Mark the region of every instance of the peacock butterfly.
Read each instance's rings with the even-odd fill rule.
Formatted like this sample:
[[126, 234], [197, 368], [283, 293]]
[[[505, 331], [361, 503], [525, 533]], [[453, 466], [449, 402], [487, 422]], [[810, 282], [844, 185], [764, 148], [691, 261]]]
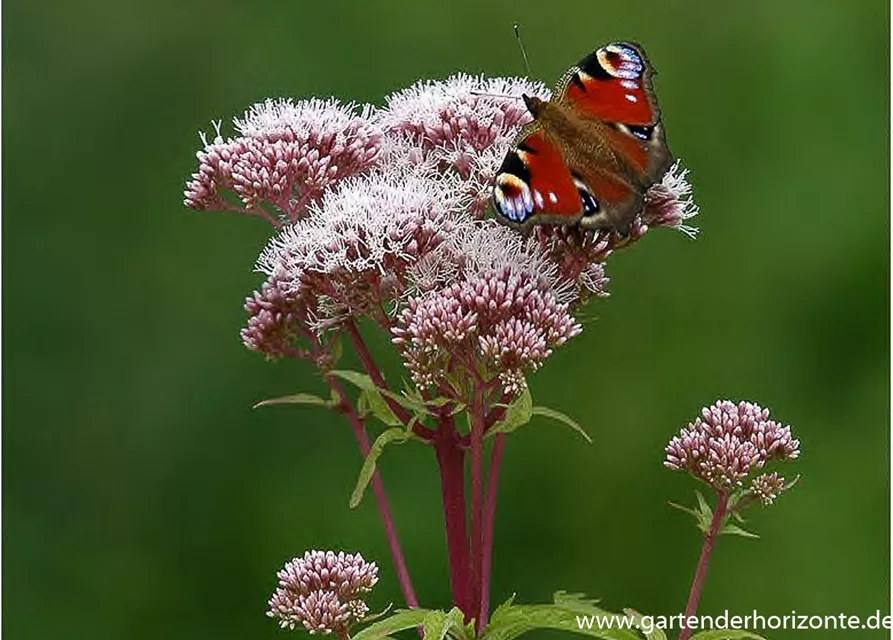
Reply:
[[531, 225], [547, 223], [613, 230], [625, 234], [636, 215], [643, 209], [646, 191], [665, 174], [672, 161], [665, 139], [658, 106], [652, 87], [653, 69], [640, 45], [630, 42], [615, 42], [595, 50], [566, 72], [556, 86], [549, 102], [528, 94], [522, 96], [534, 120], [521, 129], [496, 176], [492, 198], [497, 217], [510, 226], [526, 231]]

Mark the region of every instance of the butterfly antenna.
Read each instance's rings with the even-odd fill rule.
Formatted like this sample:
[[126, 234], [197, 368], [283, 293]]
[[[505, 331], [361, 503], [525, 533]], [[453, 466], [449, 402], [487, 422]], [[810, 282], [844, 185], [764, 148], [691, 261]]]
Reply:
[[520, 49], [524, 62], [526, 70], [528, 77], [532, 75], [527, 54], [522, 41], [520, 30], [520, 25], [516, 23], [513, 26], [515, 37]]

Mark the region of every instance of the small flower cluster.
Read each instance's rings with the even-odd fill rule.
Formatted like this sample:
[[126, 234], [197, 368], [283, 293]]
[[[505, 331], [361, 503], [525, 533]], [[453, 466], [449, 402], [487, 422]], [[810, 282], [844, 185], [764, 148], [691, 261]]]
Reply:
[[[796, 459], [799, 455], [799, 441], [794, 439], [789, 426], [782, 426], [769, 418], [769, 410], [749, 402], [718, 401], [713, 406], [702, 409], [700, 417], [683, 429], [667, 444], [665, 466], [671, 469], [687, 471], [719, 492], [728, 492], [743, 486], [744, 480], [770, 462]], [[770, 504], [785, 488], [785, 480], [774, 473], [761, 475], [752, 480], [751, 492], [765, 504]]]
[[259, 269], [268, 275], [269, 281], [277, 279], [291, 296], [317, 301], [307, 327], [319, 334], [349, 316], [369, 315], [382, 317], [384, 306], [402, 294], [407, 286], [407, 269], [433, 252], [464, 224], [470, 222], [470, 218], [461, 214], [465, 203], [461, 194], [444, 182], [431, 180], [424, 175], [403, 171], [386, 173], [380, 172], [345, 180], [337, 190], [327, 191], [320, 203], [310, 205], [305, 219], [283, 231], [270, 242], [258, 261]]
[[[518, 78], [485, 78], [459, 74], [442, 81], [421, 82], [389, 96], [383, 109], [342, 104], [335, 100], [265, 101], [234, 122], [239, 136], [225, 140], [219, 134], [198, 153], [199, 167], [186, 186], [186, 205], [198, 209], [234, 209], [270, 220], [277, 228], [290, 221], [267, 245], [257, 264], [268, 280], [245, 303], [250, 318], [241, 336], [247, 347], [272, 358], [308, 353], [296, 345], [316, 341], [351, 317], [366, 316], [391, 332], [417, 384], [435, 384], [452, 365], [497, 376], [509, 394], [524, 388], [524, 373], [537, 369], [555, 348], [581, 331], [569, 310], [590, 296], [606, 296], [605, 262], [614, 250], [638, 240], [653, 226], [671, 226], [692, 234], [684, 221], [697, 213], [684, 172], [677, 164], [647, 194], [645, 207], [626, 235], [549, 226], [537, 228], [527, 239], [483, 216], [488, 206], [492, 181], [512, 140], [531, 117], [519, 97], [522, 93], [548, 98], [546, 86]], [[223, 191], [236, 195], [238, 206], [223, 198]]]
[[330, 551], [309, 551], [301, 558], [296, 558], [287, 563], [277, 574], [279, 585], [268, 604], [267, 616], [278, 618], [281, 627], [293, 629], [301, 624], [311, 633], [334, 634], [345, 639], [350, 625], [368, 615], [368, 608], [363, 599], [378, 581], [378, 569], [375, 563], [367, 563], [360, 554], [348, 554]]
[[568, 312], [568, 305], [559, 302], [553, 293], [541, 287], [530, 273], [515, 273], [507, 266], [501, 270], [479, 272], [446, 287], [410, 301], [393, 330], [393, 342], [399, 346], [415, 382], [420, 386], [434, 386], [450, 373], [460, 369], [476, 372], [482, 363], [484, 378], [499, 377], [506, 393], [516, 394], [526, 386], [523, 372], [537, 369], [556, 347], [578, 334], [582, 329]]
[[[277, 221], [261, 204], [266, 202], [294, 223], [301, 216], [308, 205], [319, 200], [326, 189], [345, 177], [365, 171], [378, 161], [382, 139], [381, 130], [372, 117], [372, 107], [358, 108], [351, 104], [343, 104], [333, 99], [326, 101], [314, 99], [306, 101], [271, 100], [255, 105], [234, 123], [240, 136], [224, 140], [220, 134], [220, 123], [215, 124], [216, 136], [210, 144], [203, 136], [204, 148], [197, 153], [199, 169], [186, 184], [185, 205], [197, 209], [235, 209]], [[220, 189], [235, 193], [243, 205], [242, 209], [225, 201]]]

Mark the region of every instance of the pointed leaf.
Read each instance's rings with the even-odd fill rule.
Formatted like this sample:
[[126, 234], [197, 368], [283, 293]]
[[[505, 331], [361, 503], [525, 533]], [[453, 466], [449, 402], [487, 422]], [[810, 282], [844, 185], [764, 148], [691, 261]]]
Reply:
[[507, 603], [499, 607], [493, 614], [490, 621], [480, 637], [487, 640], [511, 640], [536, 629], [555, 629], [604, 640], [641, 640], [635, 631], [631, 620], [624, 615], [611, 613], [594, 606], [594, 601], [586, 599], [579, 594], [570, 594], [558, 591], [555, 595], [555, 603], [543, 605], [514, 605]]
[[354, 490], [350, 500], [350, 507], [355, 508], [361, 501], [366, 488], [371, 480], [376, 468], [377, 460], [387, 445], [393, 443], [401, 443], [413, 437], [412, 432], [398, 426], [386, 430], [380, 434], [372, 445], [362, 467]]
[[454, 416], [466, 410], [467, 405], [464, 403], [458, 402], [450, 412], [450, 416]]
[[263, 400], [254, 405], [253, 408], [258, 408], [268, 406], [284, 404], [299, 404], [323, 406], [331, 406], [330, 401], [315, 395], [302, 393]]
[[708, 522], [712, 519], [713, 513], [712, 509], [709, 504], [700, 491], [695, 491], [701, 514], [705, 517]]
[[337, 364], [343, 355], [343, 344], [341, 338], [335, 340], [331, 346], [330, 353], [330, 357], [331, 367]]
[[699, 507], [699, 528], [706, 533], [709, 531], [713, 516], [713, 511], [709, 504], [700, 491], [695, 491]]
[[526, 390], [516, 399], [508, 405], [496, 405], [506, 408], [505, 414], [502, 420], [492, 427], [487, 433], [488, 436], [498, 433], [509, 433], [528, 423], [532, 416], [533, 407], [532, 400], [529, 390]]
[[550, 418], [563, 423], [578, 432], [590, 445], [593, 441], [583, 428], [575, 421], [565, 414], [556, 410], [547, 407], [537, 406], [532, 408], [533, 415], [538, 415]]
[[400, 405], [408, 410], [420, 415], [430, 415], [430, 414], [424, 401], [420, 398], [408, 397], [404, 395], [395, 393], [387, 389], [377, 388], [379, 392], [398, 403]]
[[365, 409], [383, 423], [389, 426], [398, 426], [403, 425], [401, 421], [393, 412], [390, 407], [384, 399], [378, 389], [362, 390], [358, 405]]
[[427, 414], [428, 412], [423, 401], [419, 398], [417, 399], [408, 397], [404, 395], [395, 393], [387, 389], [377, 386], [370, 376], [360, 372], [349, 370], [331, 370], [328, 374], [342, 379], [356, 386], [363, 391], [370, 393], [375, 393], [383, 395], [393, 400], [401, 406], [412, 412], [419, 414]]
[[651, 628], [650, 633], [643, 628], [644, 616], [638, 612], [632, 609], [627, 608], [623, 610], [633, 621], [637, 629], [645, 636], [646, 640], [667, 640], [667, 636], [663, 630], [653, 625], [653, 618], [647, 626]]
[[367, 624], [373, 622], [382, 618], [389, 614], [392, 608], [393, 604], [389, 603], [382, 611], [375, 613], [371, 614], [367, 614], [363, 617], [361, 621], [363, 624]]
[[411, 610], [398, 610], [394, 614], [375, 623], [365, 628], [356, 634], [352, 636], [352, 640], [383, 640], [388, 637], [393, 633], [419, 626], [422, 624], [429, 611], [424, 609], [413, 609]]
[[371, 377], [363, 373], [351, 370], [333, 370], [328, 372], [328, 374], [342, 379], [350, 383], [363, 390], [373, 390], [377, 388]]
[[449, 635], [456, 637], [461, 637], [465, 635], [464, 622], [464, 615], [458, 608], [454, 607], [448, 614], [441, 611], [431, 611], [426, 615], [423, 625], [424, 633], [423, 640], [443, 640]]
[[668, 504], [675, 508], [691, 515], [700, 522], [700, 513], [692, 508], [670, 501], [669, 500]]
[[720, 535], [728, 534], [732, 535], [736, 535], [747, 538], [754, 539], [758, 539], [759, 535], [745, 530], [737, 525], [729, 523], [722, 527], [722, 528], [719, 532]]

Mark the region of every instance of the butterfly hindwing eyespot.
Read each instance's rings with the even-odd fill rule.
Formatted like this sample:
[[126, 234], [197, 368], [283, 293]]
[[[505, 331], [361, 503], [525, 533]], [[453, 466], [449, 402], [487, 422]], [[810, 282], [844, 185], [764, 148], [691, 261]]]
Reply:
[[493, 194], [493, 200], [494, 206], [499, 213], [512, 222], [519, 224], [524, 222], [533, 215], [534, 201], [529, 186], [516, 176], [508, 173], [498, 175]]

